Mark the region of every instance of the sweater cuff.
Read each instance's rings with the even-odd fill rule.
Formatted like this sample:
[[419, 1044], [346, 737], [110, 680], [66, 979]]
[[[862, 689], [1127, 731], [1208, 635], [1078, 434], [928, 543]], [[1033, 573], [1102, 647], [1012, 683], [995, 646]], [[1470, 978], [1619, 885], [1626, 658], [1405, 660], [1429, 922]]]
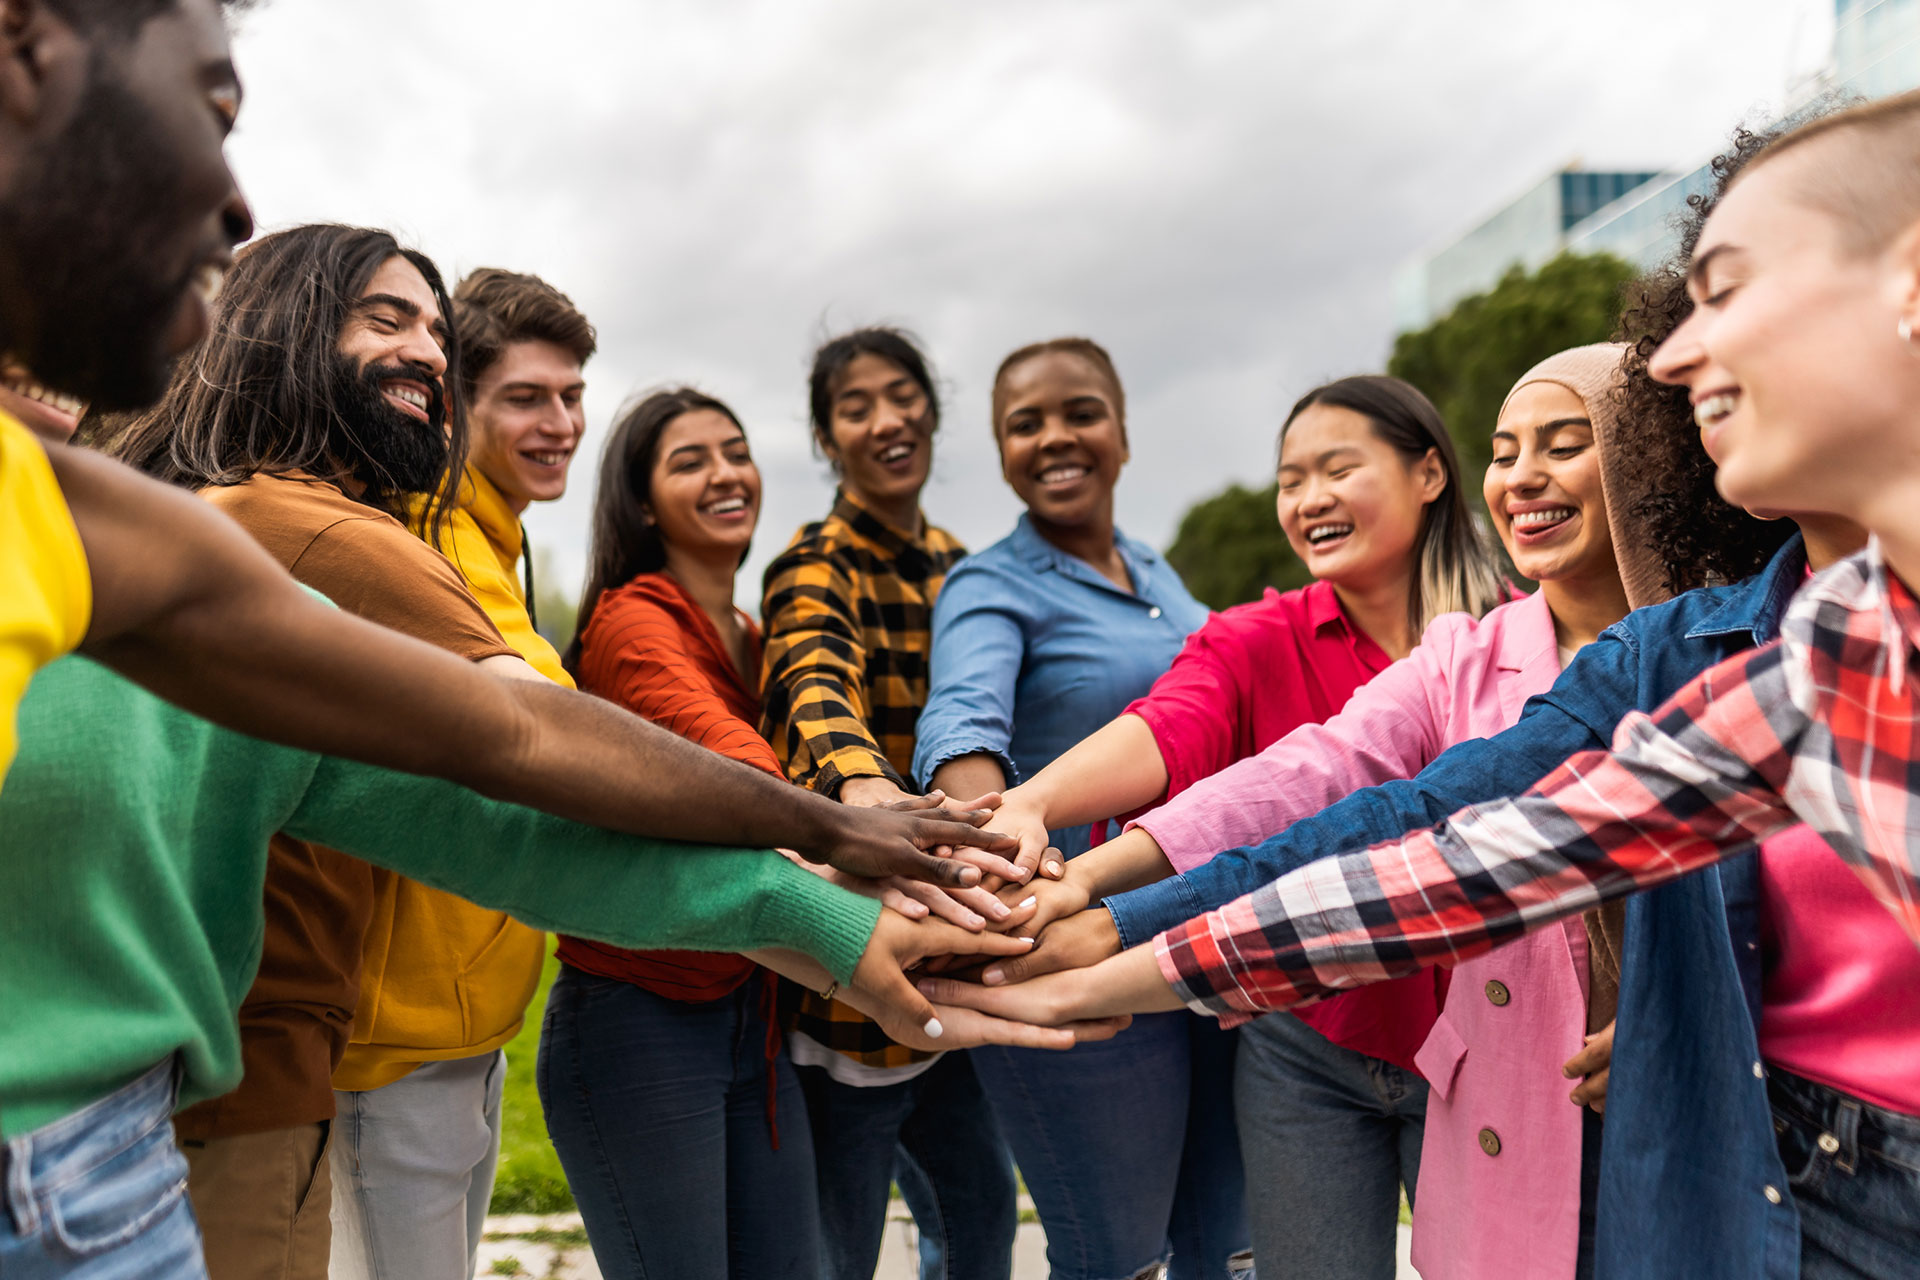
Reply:
[[774, 854], [779, 869], [769, 897], [762, 910], [761, 919], [771, 945], [801, 951], [819, 961], [839, 983], [849, 984], [876, 926], [882, 907], [878, 901], [844, 890]]

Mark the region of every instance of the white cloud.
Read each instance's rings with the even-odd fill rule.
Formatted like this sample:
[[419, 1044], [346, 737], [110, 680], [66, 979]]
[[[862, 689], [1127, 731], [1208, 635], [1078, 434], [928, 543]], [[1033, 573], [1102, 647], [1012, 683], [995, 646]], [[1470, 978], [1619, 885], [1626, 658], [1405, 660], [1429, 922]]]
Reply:
[[[1164, 546], [1185, 506], [1233, 479], [1261, 480], [1284, 406], [1323, 377], [1379, 367], [1391, 337], [1388, 278], [1395, 266], [1569, 158], [1632, 167], [1693, 163], [1818, 56], [1832, 16], [1817, 0], [1566, 0], [1410, 0], [1361, 6], [1234, 0], [980, 0], [964, 5], [872, 0], [561, 0], [274, 0], [246, 17], [235, 44], [248, 102], [230, 153], [264, 228], [326, 218], [391, 226], [455, 273], [483, 264], [537, 272], [569, 292], [601, 328], [602, 353], [589, 369], [589, 452], [628, 393], [666, 381], [694, 381], [741, 413], [767, 478], [752, 575], [831, 491], [806, 441], [804, 375], [812, 345], [831, 330], [873, 320], [904, 321], [924, 337], [951, 393], [928, 514], [979, 547], [1005, 533], [1018, 507], [999, 478], [986, 427], [987, 382], [1002, 353], [1033, 339], [1081, 331], [1109, 345], [1128, 384], [1134, 457], [1119, 494], [1127, 531]], [[567, 499], [530, 513], [530, 529], [577, 582], [593, 485], [584, 460]], [[742, 603], [757, 597], [757, 577], [742, 576]]]

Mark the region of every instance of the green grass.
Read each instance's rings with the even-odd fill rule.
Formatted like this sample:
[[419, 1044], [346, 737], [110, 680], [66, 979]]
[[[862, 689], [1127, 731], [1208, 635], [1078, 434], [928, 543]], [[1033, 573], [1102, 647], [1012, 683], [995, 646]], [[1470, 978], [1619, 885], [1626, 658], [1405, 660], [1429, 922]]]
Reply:
[[491, 1206], [492, 1213], [556, 1213], [574, 1210], [575, 1204], [547, 1132], [535, 1082], [538, 1037], [549, 989], [559, 965], [549, 950], [541, 980], [521, 1031], [506, 1047], [508, 1067], [502, 1102], [502, 1150]]

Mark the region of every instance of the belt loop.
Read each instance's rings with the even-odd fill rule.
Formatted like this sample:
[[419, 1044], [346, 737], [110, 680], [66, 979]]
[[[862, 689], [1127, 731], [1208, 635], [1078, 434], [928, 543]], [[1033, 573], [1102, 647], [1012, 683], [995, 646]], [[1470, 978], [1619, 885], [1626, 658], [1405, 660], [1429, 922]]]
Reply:
[[1841, 1100], [1835, 1111], [1832, 1123], [1840, 1146], [1835, 1158], [1835, 1166], [1851, 1177], [1856, 1171], [1859, 1153], [1859, 1129], [1863, 1113], [1862, 1104], [1850, 1098]]
[[4, 1187], [0, 1187], [0, 1195], [12, 1216], [16, 1233], [23, 1238], [34, 1236], [39, 1230], [37, 1206], [32, 1185], [33, 1152], [31, 1133], [5, 1141]]

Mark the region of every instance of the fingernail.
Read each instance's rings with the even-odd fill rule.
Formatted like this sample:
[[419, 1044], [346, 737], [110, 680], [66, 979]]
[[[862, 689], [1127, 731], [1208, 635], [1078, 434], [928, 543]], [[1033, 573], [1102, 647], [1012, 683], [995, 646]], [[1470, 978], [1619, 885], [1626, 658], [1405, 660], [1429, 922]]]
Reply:
[[924, 1033], [932, 1038], [939, 1038], [943, 1033], [943, 1026], [937, 1018], [930, 1018], [925, 1024], [923, 1028]]
[[1033, 937], [1021, 936], [1020, 940], [1026, 943], [1030, 947], [1035, 946], [1035, 940]]
[[1063, 869], [1061, 864], [1057, 862], [1049, 862], [1046, 867], [1047, 874], [1053, 877], [1058, 877], [1063, 874]]
[[1037, 903], [1037, 895], [1030, 896], [1022, 901], [1019, 905], [1021, 909], [1032, 907]]
[[1003, 983], [1005, 978], [1004, 971], [998, 968], [987, 968], [982, 975], [983, 985], [999, 985]]
[[1012, 909], [1005, 906], [1005, 904], [996, 902], [991, 913], [994, 920], [1003, 920], [1012, 914]]

